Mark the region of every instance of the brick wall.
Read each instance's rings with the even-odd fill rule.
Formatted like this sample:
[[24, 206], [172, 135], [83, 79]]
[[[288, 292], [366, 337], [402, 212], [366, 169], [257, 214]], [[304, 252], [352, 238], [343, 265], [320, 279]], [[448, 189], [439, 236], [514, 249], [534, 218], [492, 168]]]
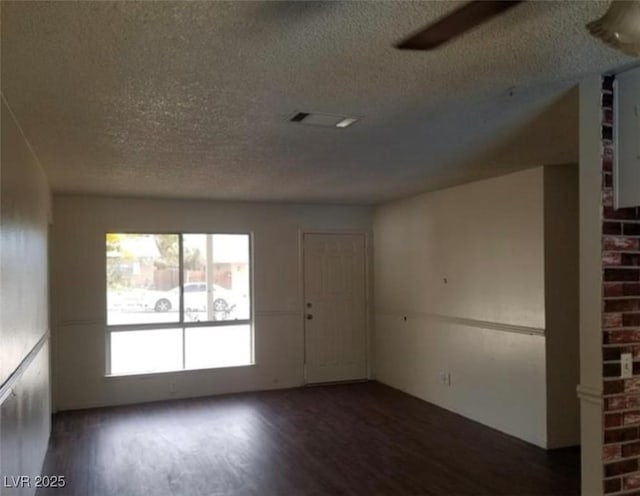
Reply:
[[630, 208], [615, 210], [613, 206], [613, 101], [615, 97], [612, 76], [603, 78], [602, 95], [602, 179], [602, 218], [603, 310], [603, 375], [604, 413], [604, 493], [609, 494], [640, 495], [640, 361], [633, 364], [633, 379], [620, 379], [620, 353], [632, 353], [635, 360], [640, 359], [640, 208]]

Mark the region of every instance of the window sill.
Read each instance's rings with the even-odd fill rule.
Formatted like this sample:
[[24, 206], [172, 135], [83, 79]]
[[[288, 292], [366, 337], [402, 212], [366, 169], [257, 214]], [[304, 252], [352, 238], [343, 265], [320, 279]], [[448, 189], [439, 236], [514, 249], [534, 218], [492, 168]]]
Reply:
[[170, 374], [179, 374], [193, 372], [224, 370], [238, 368], [256, 367], [256, 363], [248, 363], [250, 364], [234, 365], [215, 367], [194, 368], [186, 369], [180, 369], [161, 371], [140, 372], [115, 374], [104, 374], [102, 379], [115, 379], [130, 378], [143, 377], [158, 376]]

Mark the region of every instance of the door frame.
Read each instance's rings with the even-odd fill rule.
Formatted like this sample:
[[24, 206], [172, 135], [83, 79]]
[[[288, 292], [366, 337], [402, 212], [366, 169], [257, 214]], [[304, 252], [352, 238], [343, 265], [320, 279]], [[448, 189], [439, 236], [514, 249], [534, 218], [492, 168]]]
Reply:
[[306, 345], [307, 341], [306, 330], [305, 281], [304, 258], [304, 238], [306, 234], [335, 235], [358, 235], [364, 237], [365, 277], [365, 349], [366, 371], [366, 379], [372, 379], [371, 357], [372, 355], [372, 337], [371, 333], [372, 327], [372, 279], [371, 234], [371, 230], [345, 230], [337, 229], [333, 230], [325, 229], [320, 230], [314, 229], [298, 229], [299, 265], [299, 279], [298, 283], [299, 289], [298, 294], [300, 307], [301, 311], [300, 316], [300, 322], [302, 327], [303, 347], [303, 368], [302, 372], [304, 385], [310, 384], [307, 380], [306, 353]]

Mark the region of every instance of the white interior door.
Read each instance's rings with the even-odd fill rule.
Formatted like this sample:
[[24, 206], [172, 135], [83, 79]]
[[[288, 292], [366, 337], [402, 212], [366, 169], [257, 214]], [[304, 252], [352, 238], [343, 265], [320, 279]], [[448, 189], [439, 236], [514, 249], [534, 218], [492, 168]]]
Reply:
[[305, 375], [307, 383], [330, 382], [363, 379], [367, 377], [366, 295], [365, 234], [304, 234], [303, 242], [304, 264], [305, 346]]

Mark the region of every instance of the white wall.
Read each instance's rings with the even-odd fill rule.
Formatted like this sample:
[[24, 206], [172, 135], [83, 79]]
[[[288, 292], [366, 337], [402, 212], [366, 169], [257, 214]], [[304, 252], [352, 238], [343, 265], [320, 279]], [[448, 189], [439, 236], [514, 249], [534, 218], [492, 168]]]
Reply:
[[[550, 446], [547, 423], [545, 278], [544, 195], [545, 171], [542, 167], [394, 202], [376, 210], [374, 225], [375, 318], [374, 363], [376, 378], [416, 396], [543, 447]], [[451, 373], [451, 386], [442, 384], [441, 373]]]
[[[0, 476], [36, 475], [40, 473], [50, 433], [50, 405], [48, 352], [48, 282], [47, 243], [50, 212], [50, 197], [46, 178], [3, 97], [2, 96], [0, 119], [1, 123], [0, 194], [0, 388], [2, 403], [0, 409]], [[5, 488], [0, 491], [4, 495], [15, 494], [14, 490]], [[34, 490], [20, 491], [20, 494], [33, 494]]]
[[[543, 196], [543, 169], [539, 168], [423, 195], [383, 206], [377, 210], [374, 223], [375, 311], [375, 374], [379, 380], [485, 424], [542, 446], [546, 444], [545, 342], [542, 336], [507, 332], [502, 326], [518, 326], [542, 331], [545, 327], [544, 295]], [[451, 387], [440, 383], [441, 372], [451, 373]]]
[[[299, 230], [371, 230], [371, 210], [367, 207], [291, 205], [131, 199], [73, 196], [54, 196], [55, 222], [52, 235], [52, 289], [54, 365], [54, 400], [56, 409], [68, 409], [240, 391], [298, 386], [303, 384], [303, 324], [299, 294]], [[249, 231], [254, 233], [256, 366], [192, 371], [129, 377], [104, 377], [106, 297], [104, 234], [108, 232], [184, 232], [234, 232]], [[176, 382], [176, 394], [169, 394], [169, 382]]]

